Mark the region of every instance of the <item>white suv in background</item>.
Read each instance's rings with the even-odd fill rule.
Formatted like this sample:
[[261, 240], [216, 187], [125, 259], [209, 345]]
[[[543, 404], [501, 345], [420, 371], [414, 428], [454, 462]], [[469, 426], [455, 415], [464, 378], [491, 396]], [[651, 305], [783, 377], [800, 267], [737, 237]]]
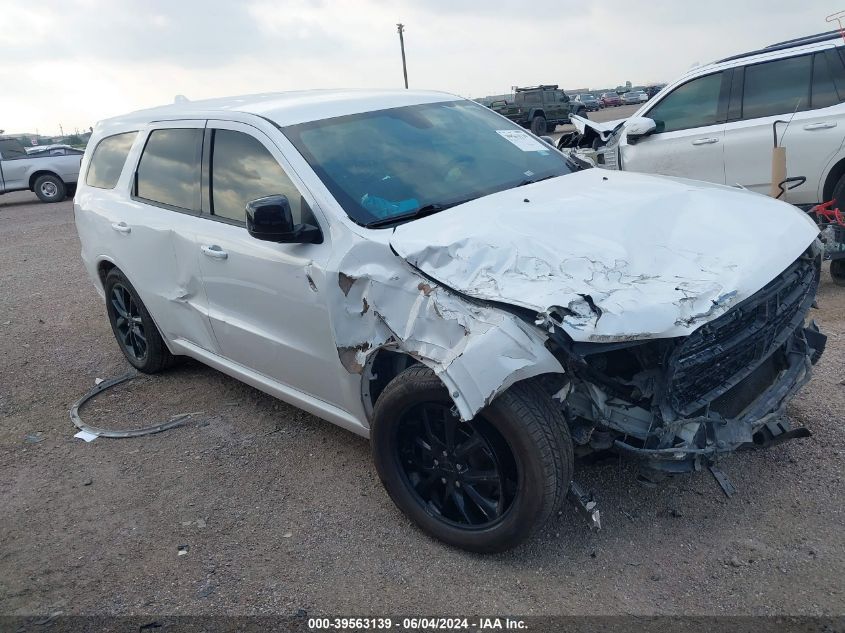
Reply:
[[788, 192], [786, 199], [793, 204], [810, 205], [837, 197], [845, 207], [845, 42], [837, 31], [771, 45], [767, 48], [733, 56], [690, 70], [623, 122], [598, 123], [578, 121], [576, 125], [587, 131], [578, 145], [599, 148], [595, 160], [600, 167], [691, 178], [729, 185], [739, 185], [760, 193], [770, 192], [775, 122], [778, 144], [786, 148], [788, 177], [805, 177], [807, 181]]

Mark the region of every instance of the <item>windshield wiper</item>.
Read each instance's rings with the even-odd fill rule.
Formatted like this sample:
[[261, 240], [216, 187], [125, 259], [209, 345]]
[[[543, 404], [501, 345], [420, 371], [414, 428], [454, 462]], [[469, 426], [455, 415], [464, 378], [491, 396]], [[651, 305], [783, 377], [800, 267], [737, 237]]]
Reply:
[[561, 174], [554, 174], [536, 179], [528, 179], [521, 182], [516, 187], [520, 187], [550, 179], [556, 177]]
[[470, 201], [474, 199], [473, 197], [456, 202], [448, 203], [434, 203], [425, 205], [413, 211], [389, 217], [374, 220], [363, 225], [368, 228], [376, 228], [420, 218]]

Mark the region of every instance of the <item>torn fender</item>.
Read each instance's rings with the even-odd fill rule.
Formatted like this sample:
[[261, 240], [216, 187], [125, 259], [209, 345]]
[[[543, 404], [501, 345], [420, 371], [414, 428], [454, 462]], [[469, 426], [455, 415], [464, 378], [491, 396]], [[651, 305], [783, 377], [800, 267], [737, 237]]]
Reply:
[[462, 419], [469, 420], [499, 394], [518, 381], [545, 373], [563, 373], [561, 365], [545, 347], [545, 336], [540, 330], [508, 312], [461, 296], [419, 274], [382, 244], [375, 242], [360, 242], [351, 249], [340, 263], [336, 281], [330, 292], [334, 335], [340, 361], [349, 373], [363, 373], [371, 355], [384, 348], [405, 352], [432, 369], [441, 379], [448, 390]]

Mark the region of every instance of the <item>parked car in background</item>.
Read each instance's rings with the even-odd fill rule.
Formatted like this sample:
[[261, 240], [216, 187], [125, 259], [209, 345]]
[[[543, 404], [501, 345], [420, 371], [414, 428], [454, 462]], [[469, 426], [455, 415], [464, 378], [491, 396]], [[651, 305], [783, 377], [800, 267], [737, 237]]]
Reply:
[[648, 95], [643, 91], [639, 90], [635, 90], [624, 93], [621, 98], [624, 105], [634, 105], [642, 103], [648, 101]]
[[[118, 346], [133, 367], [151, 374], [172, 365], [175, 355], [186, 355], [371, 440], [376, 470], [392, 500], [420, 528], [452, 545], [484, 553], [516, 546], [554, 515], [571, 486], [575, 456], [613, 449], [659, 474], [697, 471], [738, 448], [761, 447], [809, 434], [776, 416], [809, 377], [826, 339], [804, 320], [814, 300], [820, 263], [816, 229], [793, 206], [742, 191], [650, 176], [586, 169], [480, 104], [444, 93], [403, 90], [266, 94], [177, 104], [130, 114], [97, 124], [86, 150], [74, 210], [84, 266], [100, 295]], [[584, 495], [573, 493], [583, 510], [598, 519]], [[315, 509], [326, 501], [315, 488]], [[601, 209], [601, 222], [584, 209]]]
[[590, 121], [578, 122], [586, 130], [580, 139], [569, 138], [570, 144], [586, 148], [600, 147], [595, 157], [599, 166], [638, 172], [663, 174], [743, 187], [765, 195], [771, 191], [773, 135], [775, 129], [779, 145], [786, 147], [787, 176], [807, 179], [783, 195], [791, 203], [807, 206], [834, 199], [839, 209], [845, 209], [845, 44], [838, 30], [788, 41], [729, 57], [691, 70], [664, 88], [629, 119], [604, 125]]
[[31, 156], [36, 155], [62, 156], [67, 155], [83, 156], [84, 151], [65, 144], [53, 144], [51, 145], [25, 147], [27, 154]]
[[666, 84], [660, 84], [656, 85], [653, 85], [646, 87], [645, 91], [649, 100], [660, 92], [664, 88]]
[[543, 85], [533, 87], [515, 88], [514, 103], [502, 105], [498, 102], [492, 107], [495, 111], [539, 136], [554, 130], [557, 125], [569, 124], [569, 113], [579, 114], [586, 117], [587, 109], [583, 103], [573, 101], [556, 85]]
[[64, 148], [60, 148], [60, 153], [52, 154], [50, 150], [28, 153], [26, 148], [17, 138], [0, 139], [0, 194], [24, 190], [31, 190], [44, 202], [59, 202], [74, 193], [83, 152], [74, 149], [71, 154]]
[[601, 107], [598, 99], [594, 95], [587, 93], [583, 94], [579, 94], [575, 95], [574, 100], [575, 102], [583, 104], [588, 112], [593, 111], [598, 111]]
[[617, 93], [613, 92], [607, 92], [602, 94], [599, 100], [601, 107], [614, 107], [622, 105], [622, 101], [620, 97]]

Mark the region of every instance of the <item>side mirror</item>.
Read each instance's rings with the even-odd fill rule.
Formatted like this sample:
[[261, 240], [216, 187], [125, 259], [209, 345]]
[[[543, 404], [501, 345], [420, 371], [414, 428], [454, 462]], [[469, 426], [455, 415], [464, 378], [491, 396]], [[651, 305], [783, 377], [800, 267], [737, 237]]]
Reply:
[[635, 117], [628, 120], [625, 127], [627, 139], [630, 144], [635, 144], [643, 138], [653, 133], [656, 129], [656, 124], [654, 120], [646, 117]]
[[322, 235], [318, 227], [308, 224], [294, 224], [290, 204], [286, 196], [282, 195], [272, 195], [248, 202], [245, 209], [247, 230], [250, 235], [256, 239], [280, 243], [322, 243]]

